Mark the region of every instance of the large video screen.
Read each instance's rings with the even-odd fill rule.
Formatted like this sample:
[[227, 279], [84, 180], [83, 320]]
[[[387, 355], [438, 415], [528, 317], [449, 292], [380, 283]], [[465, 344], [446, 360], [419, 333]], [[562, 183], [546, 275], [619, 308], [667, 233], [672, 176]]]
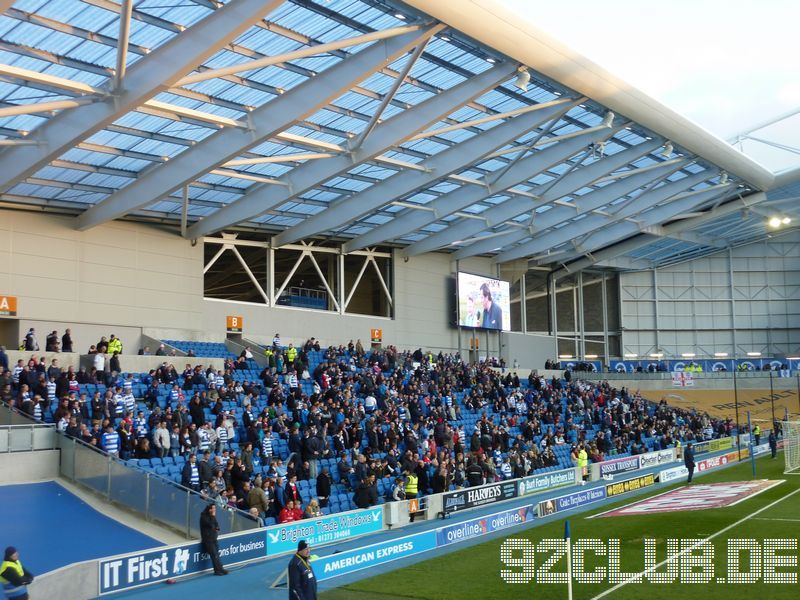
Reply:
[[459, 272], [457, 285], [458, 295], [458, 324], [463, 327], [478, 328], [510, 331], [511, 320], [510, 307], [509, 283], [483, 276]]

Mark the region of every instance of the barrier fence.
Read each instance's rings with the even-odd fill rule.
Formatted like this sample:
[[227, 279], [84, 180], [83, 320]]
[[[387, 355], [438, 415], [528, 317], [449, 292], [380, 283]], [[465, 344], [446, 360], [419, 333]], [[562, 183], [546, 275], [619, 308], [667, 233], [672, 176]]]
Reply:
[[52, 427], [41, 424], [22, 424], [18, 425], [6, 425], [0, 426], [0, 453], [21, 452], [27, 452], [37, 450], [52, 450], [57, 448], [57, 437]]
[[[185, 535], [189, 539], [200, 538], [199, 525], [199, 515], [209, 502], [205, 497], [158, 475], [129, 467], [124, 462], [78, 440], [58, 435], [61, 454], [60, 474], [67, 479], [97, 494], [103, 498], [141, 514], [147, 520], [157, 522]], [[217, 516], [221, 534], [233, 533], [258, 528], [257, 522], [246, 513], [237, 509], [219, 510]]]

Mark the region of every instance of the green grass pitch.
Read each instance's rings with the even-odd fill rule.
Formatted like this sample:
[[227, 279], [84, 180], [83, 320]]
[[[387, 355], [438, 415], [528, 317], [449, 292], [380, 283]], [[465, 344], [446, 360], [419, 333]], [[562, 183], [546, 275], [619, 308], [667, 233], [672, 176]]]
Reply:
[[[573, 599], [589, 600], [606, 591], [605, 599], [690, 600], [739, 599], [772, 600], [800, 598], [800, 584], [763, 583], [765, 539], [798, 539], [800, 535], [800, 492], [786, 498], [800, 487], [800, 477], [783, 475], [784, 462], [780, 454], [776, 460], [764, 457], [757, 459], [757, 478], [785, 482], [732, 506], [716, 509], [662, 513], [640, 516], [615, 516], [587, 519], [591, 516], [686, 485], [683, 481], [634, 498], [628, 496], [615, 503], [569, 515], [573, 543], [579, 539], [599, 539], [607, 545], [610, 539], [620, 539], [620, 571], [640, 574], [644, 569], [644, 538], [656, 539], [656, 561], [660, 562], [667, 557], [666, 539], [701, 539], [709, 537], [743, 519], [742, 523], [708, 540], [713, 547], [714, 578], [710, 583], [689, 583], [688, 567], [679, 564], [676, 583], [631, 583], [617, 588], [605, 578], [602, 583], [573, 583]], [[535, 567], [527, 572], [533, 575], [528, 583], [507, 584], [501, 576], [501, 570], [524, 571], [520, 566], [511, 567], [501, 562], [501, 545], [509, 538], [530, 540], [533, 548], [543, 539], [562, 539], [564, 530], [564, 519], [534, 527], [500, 538], [324, 592], [322, 600], [378, 600], [419, 599], [442, 600], [534, 598], [540, 600], [567, 598], [567, 583], [543, 583], [537, 571], [549, 556], [538, 551], [531, 554]], [[756, 582], [735, 584], [717, 581], [728, 574], [729, 539], [755, 539], [763, 555], [757, 563], [762, 572]], [[750, 460], [736, 466], [700, 477], [695, 483], [750, 481], [752, 477]], [[796, 545], [794, 550], [781, 550], [777, 554], [794, 558], [794, 565], [776, 567], [778, 573], [800, 573]], [[609, 564], [607, 556], [599, 557], [590, 552], [585, 554], [587, 572]], [[565, 573], [567, 559], [563, 557], [549, 570], [553, 573]], [[741, 572], [750, 572], [750, 553], [741, 553]], [[777, 501], [775, 505], [757, 514], [753, 513]], [[518, 550], [511, 556], [521, 559], [522, 551]], [[656, 572], [663, 572], [669, 567], [661, 566]]]

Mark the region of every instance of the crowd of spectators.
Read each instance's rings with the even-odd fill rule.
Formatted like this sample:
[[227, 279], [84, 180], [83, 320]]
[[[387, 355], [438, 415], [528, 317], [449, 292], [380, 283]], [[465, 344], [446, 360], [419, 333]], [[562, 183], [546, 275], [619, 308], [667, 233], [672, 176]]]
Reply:
[[[234, 507], [251, 512], [254, 519], [285, 522], [321, 514], [337, 490], [345, 489], [357, 507], [530, 475], [542, 469], [579, 465], [584, 455], [591, 462], [732, 434], [735, 423], [644, 399], [638, 393], [603, 382], [592, 383], [532, 375], [522, 379], [514, 372], [502, 372], [485, 362], [467, 363], [458, 355], [389, 347], [367, 351], [359, 341], [323, 349], [313, 337], [300, 346], [283, 345], [277, 333], [258, 379], [244, 380], [237, 372], [251, 372], [255, 364], [249, 347], [236, 359], [227, 359], [223, 369], [187, 364], [181, 372], [167, 362], [145, 374], [123, 374], [119, 368], [61, 369], [57, 360], [32, 357], [0, 375], [0, 397], [40, 421], [49, 415], [60, 431], [122, 459], [181, 458], [181, 484], [204, 495], [220, 507]], [[105, 355], [115, 336], [94, 346], [99, 357]], [[274, 452], [277, 441], [286, 443], [287, 456]], [[103, 383], [104, 388], [88, 391], [86, 384]], [[313, 491], [308, 502], [303, 502], [303, 490]]]

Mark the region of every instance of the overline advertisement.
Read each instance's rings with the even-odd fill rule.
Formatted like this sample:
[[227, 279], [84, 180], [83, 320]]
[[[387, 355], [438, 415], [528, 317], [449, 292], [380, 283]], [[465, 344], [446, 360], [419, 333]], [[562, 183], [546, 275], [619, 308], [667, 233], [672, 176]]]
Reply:
[[534, 517], [534, 506], [530, 505], [500, 512], [436, 529], [437, 541], [437, 546], [440, 547], [460, 542], [531, 521]]
[[380, 531], [383, 527], [383, 507], [348, 512], [315, 519], [306, 519], [288, 524], [271, 527], [266, 529], [267, 547], [267, 556], [273, 556], [279, 554], [296, 551], [298, 541], [304, 539], [308, 544], [315, 546]]
[[510, 499], [517, 497], [517, 483], [510, 481], [470, 488], [466, 488], [443, 494], [443, 509], [446, 514], [458, 511], [494, 503]]
[[510, 331], [511, 320], [510, 305], [510, 287], [508, 282], [473, 274], [459, 272], [457, 285], [458, 305], [458, 325], [462, 327]]
[[[211, 560], [203, 550], [199, 541], [176, 546], [161, 548], [100, 561], [99, 568], [99, 591], [101, 595], [141, 586], [181, 576], [199, 573], [212, 568]], [[266, 554], [264, 529], [243, 533], [233, 534], [219, 538], [220, 558], [225, 565], [232, 565], [263, 558]]]

